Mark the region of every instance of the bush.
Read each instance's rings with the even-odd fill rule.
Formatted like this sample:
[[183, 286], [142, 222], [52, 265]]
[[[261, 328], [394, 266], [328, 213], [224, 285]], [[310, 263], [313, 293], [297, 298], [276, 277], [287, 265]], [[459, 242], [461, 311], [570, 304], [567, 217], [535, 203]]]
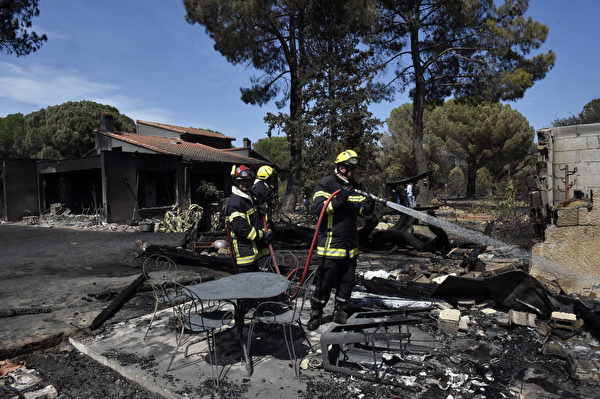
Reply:
[[466, 187], [466, 179], [464, 173], [460, 167], [456, 166], [450, 172], [448, 178], [448, 186], [450, 195], [454, 197], [463, 197], [465, 193]]
[[476, 179], [476, 194], [482, 197], [487, 197], [492, 191], [494, 183], [494, 179], [490, 171], [485, 166], [477, 170]]

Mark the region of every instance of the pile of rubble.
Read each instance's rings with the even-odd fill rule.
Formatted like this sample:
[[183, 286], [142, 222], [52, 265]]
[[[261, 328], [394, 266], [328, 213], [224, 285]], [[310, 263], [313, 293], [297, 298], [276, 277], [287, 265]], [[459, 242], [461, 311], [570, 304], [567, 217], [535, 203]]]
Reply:
[[76, 229], [100, 231], [123, 232], [130, 232], [139, 231], [139, 226], [134, 226], [111, 223], [105, 223], [103, 215], [84, 215], [64, 214], [65, 213], [59, 215], [53, 214], [46, 214], [39, 216], [33, 216], [23, 217], [23, 223], [30, 226], [49, 227], [76, 228]]

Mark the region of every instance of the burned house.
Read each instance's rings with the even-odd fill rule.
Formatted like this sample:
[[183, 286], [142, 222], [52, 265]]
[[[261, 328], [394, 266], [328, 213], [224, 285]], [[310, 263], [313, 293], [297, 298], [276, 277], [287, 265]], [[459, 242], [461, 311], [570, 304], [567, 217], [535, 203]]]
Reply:
[[598, 238], [600, 234], [600, 207], [593, 202], [600, 191], [600, 123], [580, 125], [548, 128], [538, 130], [538, 156], [536, 182], [536, 190], [530, 193], [530, 205], [532, 216], [536, 229], [545, 240], [532, 248], [533, 257], [531, 274], [545, 282], [569, 293], [587, 294], [596, 290], [600, 285], [600, 261], [597, 254], [600, 249]]
[[243, 148], [235, 148], [231, 145], [235, 138], [205, 130], [137, 120], [137, 133], [118, 132], [114, 130], [111, 115], [102, 114], [100, 128], [96, 133], [94, 154], [75, 159], [55, 160], [6, 159], [2, 161], [0, 192], [0, 217], [6, 220], [19, 220], [24, 216], [41, 215], [57, 204], [75, 214], [101, 214], [107, 222], [126, 223], [136, 219], [160, 215], [174, 206], [186, 207], [201, 200], [199, 190], [203, 184], [209, 183], [228, 196], [231, 189], [230, 173], [232, 165], [247, 164], [250, 168], [271, 163], [252, 150], [250, 141], [245, 138]]

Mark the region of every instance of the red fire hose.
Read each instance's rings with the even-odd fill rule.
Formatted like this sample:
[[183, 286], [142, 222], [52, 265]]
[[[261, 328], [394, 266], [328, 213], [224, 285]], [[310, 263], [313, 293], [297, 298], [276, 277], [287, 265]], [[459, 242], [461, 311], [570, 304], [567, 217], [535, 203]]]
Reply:
[[230, 254], [235, 274], [238, 274], [238, 271], [237, 262], [235, 258], [230, 232], [229, 222], [225, 222], [228, 241], [230, 252]]
[[[311, 244], [301, 279], [299, 283], [298, 287], [294, 293], [286, 292], [286, 293], [290, 298], [294, 298], [298, 293], [306, 277], [309, 265], [314, 249], [317, 239], [318, 234], [323, 217], [328, 205], [334, 197], [336, 195], [342, 190], [338, 188], [338, 190], [331, 194], [324, 204], [321, 210]], [[287, 276], [288, 280], [299, 268], [295, 268]]]
[[[268, 246], [272, 259], [273, 263], [273, 267], [275, 271], [277, 274], [281, 274], [277, 263], [273, 248], [271, 243], [269, 243]], [[267, 231], [268, 227], [267, 223], [266, 218], [267, 217], [263, 216], [263, 222], [265, 231]]]

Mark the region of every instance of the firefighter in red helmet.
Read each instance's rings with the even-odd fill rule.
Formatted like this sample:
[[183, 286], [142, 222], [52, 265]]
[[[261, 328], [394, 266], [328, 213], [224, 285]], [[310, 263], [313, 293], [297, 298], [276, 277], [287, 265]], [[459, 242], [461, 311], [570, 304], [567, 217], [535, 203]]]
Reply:
[[261, 228], [262, 222], [261, 218], [250, 192], [255, 178], [254, 172], [244, 165], [242, 165], [234, 169], [232, 174], [233, 182], [232, 193], [229, 199], [226, 209], [226, 217], [229, 224], [233, 250], [239, 273], [259, 271], [257, 263], [259, 255], [258, 247], [262, 244], [270, 242], [272, 233]]

